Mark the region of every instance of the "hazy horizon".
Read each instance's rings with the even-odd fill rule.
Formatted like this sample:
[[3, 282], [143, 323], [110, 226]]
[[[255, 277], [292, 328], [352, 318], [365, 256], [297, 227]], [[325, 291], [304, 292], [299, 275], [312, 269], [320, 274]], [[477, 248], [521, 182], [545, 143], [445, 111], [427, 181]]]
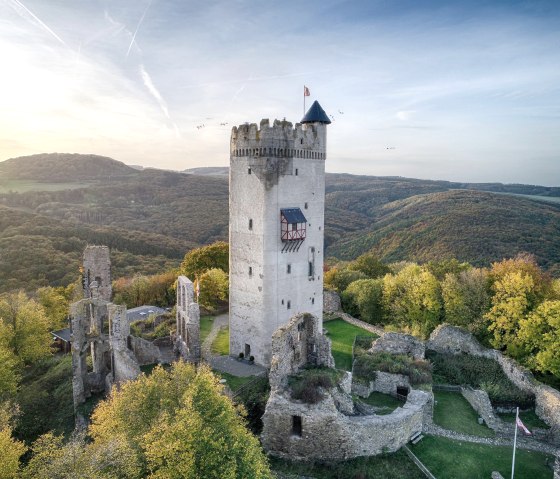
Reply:
[[437, 0], [357, 1], [261, 2], [212, 0], [205, 2], [142, 0], [85, 0], [79, 3], [48, 0], [1, 0], [6, 7], [0, 14], [0, 47], [5, 67], [0, 79], [0, 157], [7, 158], [54, 151], [104, 155], [130, 164], [177, 170], [206, 166], [228, 166], [231, 126], [284, 118], [296, 124], [303, 115], [303, 84], [311, 90], [307, 106], [317, 99], [333, 120], [328, 132], [327, 171], [376, 176], [397, 176], [465, 182], [519, 183], [552, 186], [560, 184], [560, 29], [560, 3], [552, 0], [475, 0], [467, 2]]

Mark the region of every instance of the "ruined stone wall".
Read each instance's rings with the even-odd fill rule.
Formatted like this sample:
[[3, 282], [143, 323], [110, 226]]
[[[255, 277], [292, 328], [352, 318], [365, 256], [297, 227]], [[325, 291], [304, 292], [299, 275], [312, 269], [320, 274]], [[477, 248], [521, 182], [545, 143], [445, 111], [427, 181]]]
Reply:
[[549, 436], [554, 443], [560, 445], [560, 392], [553, 388], [537, 381], [529, 370], [521, 366], [511, 359], [506, 357], [498, 351], [485, 348], [468, 332], [459, 328], [445, 324], [441, 324], [433, 331], [426, 345], [427, 349], [431, 349], [441, 353], [457, 354], [462, 353], [494, 359], [499, 363], [502, 369], [511, 382], [521, 389], [535, 395], [536, 409], [536, 414], [548, 424], [551, 428]]
[[352, 392], [358, 396], [366, 398], [373, 392], [380, 392], [385, 394], [394, 395], [397, 393], [397, 387], [406, 387], [410, 390], [411, 388], [408, 376], [377, 371], [376, 374], [376, 379], [367, 383], [357, 381], [353, 381], [352, 386]]
[[129, 336], [129, 345], [139, 365], [144, 365], [158, 363], [161, 361], [161, 355], [160, 348], [156, 344], [141, 338], [133, 336]]
[[323, 311], [326, 313], [333, 313], [337, 312], [341, 310], [341, 300], [340, 295], [336, 291], [328, 290], [323, 290]]
[[184, 276], [179, 276], [177, 284], [176, 326], [176, 339], [175, 348], [183, 359], [196, 362], [200, 361], [201, 350], [200, 345], [200, 312], [199, 305], [194, 301], [195, 295], [194, 286], [191, 280]]
[[390, 332], [382, 334], [382, 336], [373, 342], [370, 352], [385, 352], [396, 355], [405, 355], [410, 356], [415, 359], [424, 359], [425, 351], [424, 343], [411, 335], [401, 333]]
[[108, 304], [109, 319], [111, 328], [111, 334], [110, 341], [113, 360], [113, 372], [112, 379], [117, 385], [127, 381], [135, 379], [140, 373], [139, 364], [131, 350], [128, 347], [128, 339], [130, 335], [130, 325], [126, 317], [127, 307], [123, 305]]
[[[409, 394], [406, 404], [389, 415], [349, 416], [342, 414], [337, 408], [331, 395], [326, 395], [325, 399], [316, 404], [307, 404], [291, 400], [288, 392], [272, 391], [263, 419], [263, 431], [261, 438], [264, 448], [273, 455], [290, 459], [331, 461], [336, 460], [343, 460], [355, 457], [376, 455], [385, 452], [394, 452], [407, 443], [412, 435], [421, 431], [424, 411], [430, 401], [427, 393], [415, 390]], [[301, 417], [301, 436], [293, 431], [293, 416]]]
[[488, 427], [496, 431], [500, 431], [504, 429], [504, 423], [497, 417], [495, 413], [488, 395], [484, 390], [476, 390], [469, 387], [461, 387], [461, 395], [466, 399], [473, 408], [484, 421]]
[[92, 298], [94, 293], [91, 289], [91, 284], [95, 281], [100, 299], [108, 302], [111, 301], [112, 291], [111, 271], [110, 252], [108, 246], [87, 246], [84, 251], [83, 256], [83, 285], [85, 298]]
[[284, 387], [287, 383], [287, 377], [307, 365], [334, 367], [334, 360], [331, 353], [330, 342], [319, 330], [319, 319], [309, 314], [299, 314], [291, 319], [289, 323], [277, 329], [272, 338], [272, 357], [269, 378], [271, 388]]
[[560, 479], [560, 457], [558, 456], [557, 455], [555, 460], [554, 467], [554, 479]]

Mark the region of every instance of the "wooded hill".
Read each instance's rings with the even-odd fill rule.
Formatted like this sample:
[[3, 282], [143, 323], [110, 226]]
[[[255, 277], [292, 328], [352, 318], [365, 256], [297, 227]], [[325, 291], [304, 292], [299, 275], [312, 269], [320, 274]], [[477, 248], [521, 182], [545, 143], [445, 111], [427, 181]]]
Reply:
[[[108, 244], [112, 249], [116, 275], [160, 271], [170, 265], [176, 265], [188, 249], [218, 240], [228, 240], [228, 182], [225, 176], [192, 174], [149, 169], [140, 171], [108, 158], [91, 155], [50, 154], [11, 159], [0, 163], [0, 182], [15, 182], [14, 192], [0, 194], [0, 253], [0, 292], [21, 287], [32, 289], [45, 284], [65, 284], [76, 277], [81, 252], [87, 242]], [[520, 185], [483, 184], [479, 185], [390, 177], [373, 177], [342, 174], [326, 174], [326, 254], [344, 259], [350, 259], [372, 248], [386, 261], [409, 259], [419, 261], [452, 257], [482, 265], [525, 251], [535, 254], [541, 265], [556, 273], [560, 273], [560, 203], [542, 203], [534, 199], [553, 200], [560, 195], [560, 188]], [[492, 188], [500, 192], [535, 196], [528, 198], [477, 191]], [[25, 191], [17, 193], [17, 180], [33, 182]], [[52, 192], [49, 182], [57, 184]]]

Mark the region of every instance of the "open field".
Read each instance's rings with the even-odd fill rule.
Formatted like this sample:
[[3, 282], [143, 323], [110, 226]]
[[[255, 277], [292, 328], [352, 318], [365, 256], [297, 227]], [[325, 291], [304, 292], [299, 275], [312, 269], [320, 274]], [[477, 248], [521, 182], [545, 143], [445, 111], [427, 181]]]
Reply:
[[[412, 451], [437, 478], [470, 479], [486, 479], [490, 478], [492, 471], [497, 471], [507, 478], [511, 476], [512, 447], [492, 446], [462, 442], [440, 437], [428, 436], [415, 445], [411, 446]], [[553, 457], [542, 453], [517, 449], [515, 475], [515, 479], [552, 479], [554, 471], [546, 464], [554, 461]]]
[[47, 192], [69, 190], [88, 187], [94, 183], [90, 182], [71, 182], [67, 183], [59, 182], [55, 182], [51, 183], [28, 180], [19, 180], [12, 179], [8, 180], [0, 180], [0, 193], [21, 193], [32, 192], [49, 191]]
[[346, 322], [341, 319], [335, 319], [323, 323], [323, 327], [327, 330], [328, 336], [332, 342], [332, 353], [335, 360], [335, 364], [337, 368], [349, 371], [352, 369], [352, 346], [356, 335], [369, 335], [373, 337], [377, 337], [376, 335]]
[[438, 425], [445, 428], [466, 434], [484, 437], [492, 437], [495, 435], [494, 431], [484, 425], [478, 424], [478, 415], [462, 395], [458, 392], [438, 391], [434, 391], [435, 402], [434, 411], [434, 422]]

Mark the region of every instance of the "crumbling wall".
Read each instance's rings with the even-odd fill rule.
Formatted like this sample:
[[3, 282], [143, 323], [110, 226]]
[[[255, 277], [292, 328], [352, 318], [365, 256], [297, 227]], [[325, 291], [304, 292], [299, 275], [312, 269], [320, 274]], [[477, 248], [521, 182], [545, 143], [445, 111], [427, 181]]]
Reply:
[[304, 313], [293, 317], [289, 323], [277, 329], [272, 337], [272, 357], [269, 378], [271, 388], [284, 387], [287, 383], [287, 377], [295, 373], [306, 365], [334, 367], [334, 360], [331, 353], [330, 340], [323, 335], [322, 331], [318, 331], [319, 319], [310, 314]]
[[137, 362], [141, 365], [153, 364], [161, 362], [161, 352], [159, 347], [154, 343], [138, 337], [130, 336], [128, 340], [130, 348], [134, 354]]
[[488, 427], [496, 431], [504, 430], [504, 423], [497, 417], [495, 413], [488, 395], [484, 390], [476, 390], [469, 387], [462, 387], [460, 392], [473, 408], [484, 421]]
[[410, 382], [408, 376], [377, 371], [375, 380], [369, 381], [369, 383], [365, 383], [360, 381], [353, 381], [352, 386], [352, 392], [361, 397], [366, 398], [373, 392], [378, 392], [395, 396], [397, 393], [397, 388], [400, 387], [411, 389]]
[[330, 290], [324, 290], [323, 295], [323, 311], [326, 313], [335, 313], [341, 310], [341, 300], [340, 296], [336, 291]]
[[[389, 415], [353, 416], [346, 416], [338, 410], [332, 396], [328, 393], [323, 400], [316, 404], [306, 404], [291, 399], [289, 392], [277, 391], [272, 392], [263, 417], [263, 431], [261, 437], [264, 448], [273, 455], [290, 459], [329, 461], [343, 460], [355, 457], [376, 455], [386, 452], [394, 452], [407, 443], [412, 435], [422, 431], [424, 409], [429, 403], [428, 393], [415, 390], [409, 394], [406, 404]], [[294, 417], [300, 417], [301, 431], [294, 431]]]
[[91, 289], [91, 284], [95, 281], [100, 299], [108, 302], [111, 301], [112, 292], [111, 271], [110, 252], [108, 246], [87, 246], [84, 251], [83, 256], [83, 276], [82, 280], [85, 298], [93, 298], [93, 293]]
[[553, 388], [537, 381], [529, 370], [521, 366], [511, 359], [504, 356], [501, 352], [483, 347], [469, 332], [447, 324], [441, 324], [433, 331], [426, 345], [427, 349], [431, 349], [437, 352], [456, 354], [462, 353], [489, 358], [496, 360], [510, 381], [521, 389], [535, 395], [536, 414], [551, 427], [549, 434], [551, 441], [560, 446], [560, 392]]
[[384, 334], [373, 342], [370, 352], [385, 352], [396, 355], [405, 355], [413, 357], [415, 359], [424, 359], [425, 351], [424, 343], [411, 335], [401, 333], [389, 332]]
[[140, 374], [140, 370], [138, 362], [132, 352], [128, 347], [128, 339], [130, 335], [130, 325], [127, 320], [126, 313], [126, 306], [122, 305], [109, 304], [108, 307], [111, 330], [110, 344], [113, 357], [113, 382], [118, 385], [126, 381], [133, 380]]
[[200, 361], [201, 350], [200, 349], [200, 314], [199, 305], [194, 300], [195, 295], [194, 286], [191, 280], [184, 276], [179, 276], [177, 284], [176, 330], [176, 336], [175, 349], [183, 359], [196, 362]]

